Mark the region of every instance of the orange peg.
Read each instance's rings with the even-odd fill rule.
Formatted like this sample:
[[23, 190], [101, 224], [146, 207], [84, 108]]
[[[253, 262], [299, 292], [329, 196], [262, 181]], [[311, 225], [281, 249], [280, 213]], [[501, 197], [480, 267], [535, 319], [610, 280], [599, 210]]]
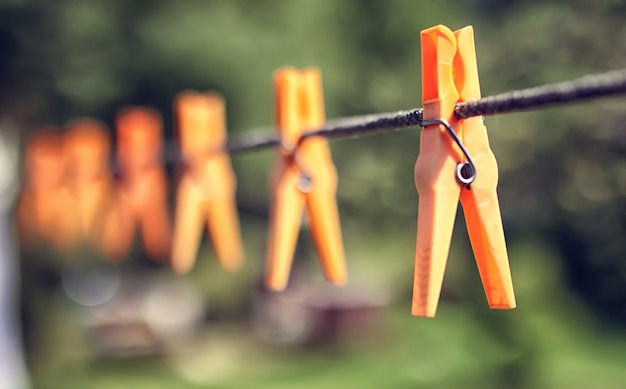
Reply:
[[70, 249], [77, 244], [80, 237], [80, 232], [73, 200], [68, 186], [67, 167], [68, 161], [64, 146], [63, 138], [56, 127], [44, 127], [27, 141], [25, 152], [25, 165], [26, 181], [20, 196], [17, 212], [18, 227], [25, 242], [30, 244], [38, 240], [42, 240], [51, 243], [58, 249], [64, 251]]
[[277, 71], [274, 76], [277, 104], [277, 127], [282, 139], [282, 146], [277, 155], [271, 183], [272, 193], [266, 275], [265, 281], [268, 288], [275, 290], [283, 290], [287, 284], [303, 212], [305, 205], [314, 242], [327, 280], [335, 284], [344, 284], [347, 280], [347, 273], [336, 199], [337, 181], [337, 172], [332, 162], [330, 150], [327, 140], [318, 136], [302, 138], [304, 130], [321, 127], [324, 122], [324, 112], [321, 79], [321, 74], [318, 69], [310, 68], [300, 72], [292, 68], [284, 68]]
[[101, 232], [103, 217], [113, 202], [113, 181], [109, 166], [110, 140], [104, 124], [88, 118], [83, 118], [71, 122], [68, 126], [68, 130], [65, 136], [65, 141], [72, 172], [72, 191], [75, 201], [74, 206], [78, 213], [79, 220], [82, 237], [98, 248], [98, 234]]
[[154, 110], [143, 107], [131, 107], [120, 112], [116, 119], [118, 148], [117, 152], [122, 179], [117, 195], [116, 206], [110, 211], [103, 239], [103, 244], [109, 253], [119, 257], [127, 254], [130, 248], [136, 226], [140, 230], [146, 252], [154, 259], [162, 259], [168, 255], [170, 249], [171, 229], [167, 206], [167, 179], [165, 171], [160, 161], [162, 145], [162, 123], [160, 115]]
[[225, 125], [225, 104], [221, 95], [210, 93], [203, 94], [193, 91], [185, 91], [177, 97], [174, 104], [177, 117], [177, 127], [181, 151], [187, 165], [178, 187], [174, 234], [172, 242], [172, 266], [177, 273], [187, 273], [194, 264], [200, 241], [204, 223], [206, 222], [218, 260], [224, 269], [231, 271], [237, 270], [243, 262], [243, 248], [235, 199], [236, 181], [229, 156], [224, 148], [227, 137]]
[[470, 239], [490, 308], [509, 309], [516, 307], [497, 193], [498, 173], [496, 159], [490, 148], [482, 117], [475, 117], [462, 120], [457, 119], [454, 112], [455, 103], [481, 98], [472, 26], [468, 26], [453, 33], [446, 26], [438, 25], [421, 32], [423, 75], [424, 129], [421, 134], [420, 152], [415, 167], [415, 181], [419, 196], [419, 206], [412, 311], [413, 315], [433, 317], [436, 312], [446, 265], [458, 201], [462, 204]]

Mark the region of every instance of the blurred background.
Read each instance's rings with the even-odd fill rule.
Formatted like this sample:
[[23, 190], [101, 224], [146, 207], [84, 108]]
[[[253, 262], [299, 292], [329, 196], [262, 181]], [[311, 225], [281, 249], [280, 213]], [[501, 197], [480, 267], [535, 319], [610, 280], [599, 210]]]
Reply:
[[[186, 276], [175, 276], [166, 264], [152, 262], [138, 237], [124, 261], [112, 262], [85, 245], [62, 251], [44, 242], [24, 240], [15, 228], [16, 206], [24, 179], [23, 146], [44, 124], [63, 128], [76, 117], [93, 117], [112, 129], [117, 110], [129, 105], [152, 105], [163, 117], [165, 142], [174, 142], [172, 100], [182, 89], [213, 90], [225, 95], [229, 136], [242, 136], [259, 127], [271, 128], [274, 118], [272, 72], [280, 66], [317, 66], [322, 70], [327, 118], [400, 110], [421, 106], [420, 30], [442, 23], [453, 29], [474, 25], [483, 95], [626, 67], [626, 2], [620, 0], [528, 1], [479, 0], [423, 2], [408, 0], [127, 1], [1, 0], [0, 9], [0, 167], [2, 320], [0, 346], [2, 387], [63, 388], [409, 388], [626, 388], [626, 143], [624, 97], [485, 119], [500, 169], [499, 193], [518, 307], [512, 311], [489, 311], [460, 211], [457, 219], [439, 310], [434, 320], [410, 316], [417, 201], [412, 172], [419, 148], [419, 129], [330, 142], [340, 179], [338, 198], [350, 278], [347, 288], [335, 288], [325, 282], [307, 229], [301, 233], [289, 288], [283, 293], [267, 293], [261, 285], [267, 232], [268, 176], [274, 151], [266, 150], [234, 155], [231, 160], [238, 178], [237, 200], [246, 254], [243, 270], [230, 275], [218, 266], [209, 240], [204, 238], [194, 269]], [[178, 166], [168, 163], [168, 205], [172, 213]]]

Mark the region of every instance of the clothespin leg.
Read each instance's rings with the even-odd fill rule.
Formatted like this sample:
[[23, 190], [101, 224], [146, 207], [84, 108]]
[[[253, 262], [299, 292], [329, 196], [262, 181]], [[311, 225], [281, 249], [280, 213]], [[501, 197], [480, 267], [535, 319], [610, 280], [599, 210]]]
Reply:
[[172, 245], [171, 265], [174, 271], [180, 274], [187, 273], [193, 266], [195, 262], [202, 234], [204, 214], [202, 197], [196, 185], [192, 182], [193, 178], [186, 174], [180, 182], [177, 197], [176, 205], [175, 228], [173, 232]]
[[28, 246], [33, 244], [40, 238], [38, 228], [38, 222], [36, 219], [36, 214], [34, 208], [34, 202], [31, 194], [24, 190], [23, 190], [19, 197], [16, 208], [15, 223], [16, 228], [19, 234], [19, 237], [23, 245]]
[[171, 229], [167, 209], [164, 201], [156, 195], [147, 205], [147, 211], [142, 212], [141, 219], [141, 228], [142, 236], [146, 251], [153, 260], [161, 260], [169, 255], [171, 248]]
[[[52, 241], [54, 245], [63, 251], [69, 250], [75, 247], [79, 244], [81, 238], [81, 234], [78, 214], [75, 212], [67, 212], [63, 213], [59, 212], [59, 216], [55, 218], [55, 223], [49, 226], [47, 230], [51, 231]], [[60, 210], [68, 210], [72, 208], [73, 204], [70, 195], [62, 196], [54, 206], [58, 206]]]
[[336, 285], [344, 285], [347, 281], [347, 270], [346, 265], [336, 197], [335, 190], [332, 188], [316, 185], [314, 180], [312, 192], [307, 195], [307, 208], [311, 231], [316, 248], [321, 261], [326, 279]]
[[498, 179], [498, 172], [496, 159], [489, 146], [487, 132], [481, 118], [477, 117], [465, 120], [463, 134], [466, 146], [472, 155], [478, 172], [476, 180], [472, 183], [469, 190], [462, 188], [460, 198], [464, 211], [468, 232], [487, 298], [491, 308], [511, 309], [516, 306], [500, 209], [496, 188]]
[[297, 187], [296, 183], [300, 178], [298, 173], [284, 165], [278, 171], [278, 184], [274, 188], [270, 218], [270, 227], [267, 252], [266, 276], [265, 281], [267, 287], [272, 290], [279, 291], [284, 290], [287, 285], [300, 228], [304, 207], [304, 196]]
[[99, 241], [99, 245], [103, 253], [110, 258], [117, 261], [123, 258], [130, 250], [134, 235], [134, 227], [133, 218], [131, 214], [132, 210], [127, 205], [119, 194], [116, 199], [110, 203], [103, 213], [102, 219], [102, 223], [99, 227], [98, 235], [100, 236]]
[[[461, 196], [469, 235], [489, 305], [492, 308], [510, 309], [515, 308], [516, 304], [514, 295], [507, 251], [500, 215], [500, 209], [496, 192], [491, 188], [481, 188], [474, 184], [471, 190], [463, 190]], [[474, 196], [480, 197], [481, 202], [464, 198]], [[485, 216], [485, 211], [488, 212], [490, 220]], [[472, 225], [476, 228], [468, 228]]]
[[[453, 153], [447, 153], [435, 152], [422, 148], [415, 166], [415, 181], [419, 196], [417, 235], [412, 308], [412, 315], [419, 316], [434, 317], [437, 309], [446, 266], [460, 191], [460, 187], [454, 178], [456, 162], [452, 157]], [[430, 128], [422, 130], [421, 139], [421, 145], [438, 145], [437, 148], [452, 147], [449, 136], [442, 128]]]
[[232, 193], [219, 191], [215, 191], [212, 196], [209, 204], [207, 210], [209, 214], [207, 220], [207, 226], [216, 255], [217, 259], [225, 270], [230, 271], [236, 271], [241, 267], [244, 255], [235, 199]]

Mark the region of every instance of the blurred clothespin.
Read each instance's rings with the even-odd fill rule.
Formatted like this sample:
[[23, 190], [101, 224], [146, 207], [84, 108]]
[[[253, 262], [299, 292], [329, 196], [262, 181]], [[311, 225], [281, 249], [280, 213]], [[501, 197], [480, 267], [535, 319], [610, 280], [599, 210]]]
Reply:
[[25, 243], [30, 244], [40, 240], [50, 243], [59, 250], [65, 251], [70, 249], [77, 244], [80, 237], [80, 231], [73, 201], [68, 184], [68, 160], [63, 137], [58, 129], [50, 126], [42, 128], [27, 141], [25, 151], [25, 165], [26, 181], [22, 189], [18, 203], [17, 216], [18, 228]]
[[154, 260], [166, 258], [169, 254], [171, 238], [171, 228], [167, 205], [167, 177], [161, 162], [162, 154], [162, 119], [156, 110], [144, 107], [131, 107], [123, 110], [116, 116], [117, 138], [117, 158], [122, 180], [116, 198], [116, 204], [109, 215], [103, 239], [103, 245], [109, 253], [118, 256], [126, 255], [131, 247], [136, 227], [140, 230], [146, 252]]
[[206, 223], [219, 263], [228, 271], [234, 271], [241, 266], [243, 259], [243, 249], [235, 199], [236, 179], [226, 147], [225, 104], [221, 96], [214, 93], [200, 93], [193, 91], [184, 91], [175, 99], [175, 108], [178, 134], [182, 155], [186, 163], [186, 169], [180, 181], [177, 194], [175, 224], [172, 245], [172, 268], [179, 273], [186, 273], [192, 268], [197, 254], [204, 223]]
[[438, 25], [421, 32], [422, 56], [422, 78], [424, 113], [423, 130], [421, 134], [420, 152], [415, 167], [415, 181], [419, 196], [419, 205], [412, 313], [418, 316], [434, 317], [437, 308], [459, 199], [462, 203], [469, 235], [490, 308], [510, 309], [516, 307], [498, 199], [496, 190], [498, 175], [496, 159], [490, 148], [482, 116], [460, 120], [456, 118], [454, 111], [456, 102], [481, 99], [474, 43], [473, 30], [471, 26], [453, 32], [444, 26]]
[[105, 214], [113, 203], [114, 197], [112, 176], [110, 172], [110, 138], [103, 123], [87, 118], [81, 118], [69, 123], [65, 137], [66, 148], [70, 164], [72, 196], [75, 200], [72, 208], [77, 212], [82, 238], [87, 240], [96, 249], [100, 249], [99, 235], [102, 231]]
[[286, 287], [305, 205], [315, 246], [320, 257], [326, 278], [334, 284], [344, 284], [347, 280], [347, 273], [336, 199], [337, 173], [331, 159], [330, 149], [327, 140], [322, 137], [302, 137], [304, 130], [318, 128], [324, 124], [324, 112], [321, 79], [321, 74], [318, 69], [310, 68], [300, 72], [292, 68], [284, 68], [277, 71], [274, 76], [277, 105], [277, 127], [283, 142], [277, 156], [271, 182], [272, 194], [267, 259], [266, 286], [274, 290], [282, 290]]

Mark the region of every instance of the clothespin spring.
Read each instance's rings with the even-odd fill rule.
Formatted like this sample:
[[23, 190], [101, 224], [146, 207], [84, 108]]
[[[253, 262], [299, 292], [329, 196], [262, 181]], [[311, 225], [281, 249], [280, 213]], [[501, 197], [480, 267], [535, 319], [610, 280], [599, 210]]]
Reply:
[[299, 170], [301, 175], [297, 185], [298, 190], [303, 193], [309, 193], [312, 189], [313, 185], [313, 181], [311, 176], [304, 167], [304, 164], [298, 159], [296, 151], [303, 138], [300, 138], [296, 144], [292, 147], [289, 147], [285, 142], [281, 142], [281, 146], [282, 150], [286, 153], [292, 164]]
[[420, 122], [420, 126], [425, 129], [427, 126], [438, 125], [443, 125], [446, 129], [448, 133], [459, 147], [466, 158], [468, 162], [459, 162], [456, 167], [456, 178], [458, 182], [469, 190], [470, 188], [470, 184], [476, 179], [477, 171], [473, 159], [452, 127], [445, 119], [436, 119], [424, 120]]

